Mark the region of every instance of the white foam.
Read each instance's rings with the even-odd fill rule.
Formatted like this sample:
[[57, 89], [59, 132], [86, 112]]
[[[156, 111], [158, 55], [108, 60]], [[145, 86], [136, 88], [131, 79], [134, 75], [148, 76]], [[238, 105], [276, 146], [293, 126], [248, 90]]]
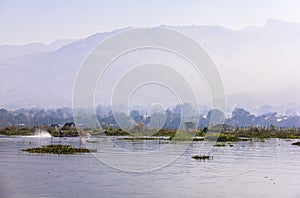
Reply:
[[34, 137], [43, 138], [47, 138], [52, 137], [50, 133], [46, 131], [38, 129], [39, 130], [36, 130], [34, 135], [28, 136], [26, 137]]

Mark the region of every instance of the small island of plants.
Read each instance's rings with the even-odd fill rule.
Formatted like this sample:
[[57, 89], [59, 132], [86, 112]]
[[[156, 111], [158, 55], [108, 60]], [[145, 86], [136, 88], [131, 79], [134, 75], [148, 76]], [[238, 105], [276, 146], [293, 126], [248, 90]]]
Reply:
[[300, 142], [299, 141], [297, 142], [292, 143], [292, 145], [295, 145], [300, 146]]
[[21, 150], [27, 152], [32, 153], [41, 153], [58, 154], [68, 154], [81, 153], [85, 153], [96, 152], [93, 150], [88, 149], [84, 148], [79, 148], [73, 147], [70, 145], [52, 144], [50, 145], [34, 148], [29, 148]]
[[191, 157], [194, 159], [201, 160], [207, 160], [212, 159], [212, 156], [204, 155], [196, 155]]

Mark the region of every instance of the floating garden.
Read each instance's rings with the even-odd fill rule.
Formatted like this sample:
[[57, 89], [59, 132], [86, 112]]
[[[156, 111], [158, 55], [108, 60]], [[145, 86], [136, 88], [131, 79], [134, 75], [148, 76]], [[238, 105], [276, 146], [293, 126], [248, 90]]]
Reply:
[[40, 153], [57, 154], [66, 154], [83, 153], [87, 153], [94, 152], [97, 150], [92, 150], [84, 148], [79, 148], [73, 147], [70, 145], [53, 144], [49, 145], [35, 148], [30, 148], [24, 149], [21, 151], [32, 153]]
[[299, 141], [297, 142], [292, 143], [292, 145], [295, 145], [300, 146], [300, 142]]
[[194, 159], [199, 160], [206, 160], [213, 159], [213, 157], [212, 156], [204, 155], [196, 155], [191, 157]]

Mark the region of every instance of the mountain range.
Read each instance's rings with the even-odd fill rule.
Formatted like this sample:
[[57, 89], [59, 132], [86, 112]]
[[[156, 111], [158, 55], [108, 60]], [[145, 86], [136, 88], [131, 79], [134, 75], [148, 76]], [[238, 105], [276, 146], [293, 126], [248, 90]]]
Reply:
[[[299, 75], [300, 55], [300, 23], [289, 23], [284, 21], [271, 19], [263, 27], [249, 26], [240, 30], [233, 30], [219, 26], [161, 26], [179, 31], [189, 36], [202, 46], [213, 60], [221, 75], [227, 96], [227, 107], [230, 112], [235, 106], [242, 106], [258, 114], [266, 104], [273, 110], [282, 113], [291, 112], [298, 115], [300, 111], [299, 101], [300, 97], [299, 87], [300, 81]], [[13, 109], [31, 107], [43, 107], [47, 108], [68, 107], [72, 105], [72, 94], [75, 77], [82, 62], [89, 52], [103, 40], [115, 34], [128, 28], [106, 32], [101, 32], [79, 40], [59, 40], [48, 45], [40, 43], [33, 43], [21, 46], [0, 45], [0, 95], [1, 100], [0, 107]]]

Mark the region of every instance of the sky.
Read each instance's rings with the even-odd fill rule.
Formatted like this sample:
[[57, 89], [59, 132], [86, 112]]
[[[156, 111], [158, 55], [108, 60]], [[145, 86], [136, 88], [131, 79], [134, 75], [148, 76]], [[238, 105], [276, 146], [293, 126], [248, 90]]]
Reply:
[[243, 28], [250, 25], [264, 26], [268, 19], [279, 19], [291, 22], [300, 22], [300, 1], [294, 0], [186, 0], [109, 0], [105, 1], [99, 0], [85, 0], [85, 1], [73, 0], [0, 0], [0, 45], [6, 44], [19, 45], [36, 42], [50, 43], [59, 39], [77, 39], [84, 38], [98, 32], [103, 32], [130, 26], [137, 27], [149, 27], [161, 25], [161, 24], [178, 26], [193, 25], [219, 25], [236, 30]]

